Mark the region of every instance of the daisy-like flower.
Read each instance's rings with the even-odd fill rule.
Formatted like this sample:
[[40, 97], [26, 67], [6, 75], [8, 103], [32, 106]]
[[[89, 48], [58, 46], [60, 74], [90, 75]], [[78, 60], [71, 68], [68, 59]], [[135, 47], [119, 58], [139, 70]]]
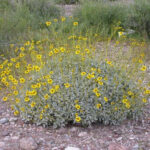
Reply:
[[32, 101], [30, 105], [32, 108], [35, 107], [36, 103]]
[[76, 104], [75, 107], [78, 111], [81, 107], [79, 106], [81, 105]]
[[50, 26], [51, 24], [50, 20], [49, 22], [48, 20], [45, 24], [47, 25], [45, 26]]
[[55, 93], [55, 89], [52, 88], [49, 90], [51, 94], [54, 94]]
[[71, 85], [68, 83], [66, 83], [63, 85], [67, 88], [69, 88]]
[[77, 116], [76, 116], [75, 120], [76, 122], [80, 122], [81, 121], [81, 117]]
[[147, 67], [144, 65], [139, 69], [142, 71], [146, 71]]
[[78, 26], [78, 22], [74, 22], [73, 24], [74, 26]]

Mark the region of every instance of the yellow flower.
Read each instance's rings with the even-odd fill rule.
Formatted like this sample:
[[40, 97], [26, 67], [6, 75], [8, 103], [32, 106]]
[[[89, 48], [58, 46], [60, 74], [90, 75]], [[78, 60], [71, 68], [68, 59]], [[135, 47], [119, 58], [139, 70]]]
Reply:
[[36, 103], [32, 101], [30, 105], [32, 108], [35, 107]]
[[85, 49], [86, 53], [89, 54], [90, 52], [90, 50], [89, 49]]
[[97, 80], [97, 81], [101, 81], [102, 79], [102, 77], [98, 77]]
[[126, 104], [128, 101], [128, 99], [124, 99], [123, 98], [122, 103]]
[[15, 101], [17, 102], [15, 103], [20, 103], [20, 99], [18, 98], [17, 97]]
[[94, 93], [98, 92], [98, 88], [94, 88], [93, 91]]
[[98, 98], [99, 96], [100, 98], [101, 94], [97, 92], [95, 93]]
[[118, 32], [119, 37], [121, 37], [122, 36], [124, 32]]
[[24, 78], [20, 78], [20, 83], [24, 83], [25, 81], [25, 79]]
[[42, 54], [41, 56], [40, 54], [36, 56], [37, 59], [41, 59], [42, 58]]
[[40, 118], [42, 121], [43, 117], [43, 114], [40, 114]]
[[52, 79], [48, 79], [47, 81], [50, 85], [51, 83], [52, 85], [53, 81]]
[[54, 22], [58, 22], [58, 19], [54, 19]]
[[106, 77], [103, 79], [106, 81], [109, 79]]
[[53, 51], [50, 51], [49, 54], [49, 56], [52, 56], [53, 55]]
[[48, 73], [52, 74], [55, 72], [51, 71]]
[[125, 107], [126, 105], [126, 109], [127, 107], [128, 109], [132, 106], [128, 103], [126, 103]]
[[130, 96], [134, 94], [130, 91], [128, 91], [128, 95], [130, 95]]
[[146, 89], [148, 90], [145, 90], [144, 94], [150, 94], [150, 90]]
[[26, 110], [24, 109], [26, 108], [22, 107], [19, 109], [23, 112]]
[[143, 65], [140, 70], [142, 71], [146, 71], [147, 67]]
[[74, 22], [73, 24], [74, 26], [78, 26], [78, 22]]
[[139, 59], [138, 63], [139, 61], [139, 63], [143, 63], [143, 60]]
[[47, 94], [45, 95], [44, 96], [44, 97], [46, 101], [49, 97], [49, 95]]
[[100, 102], [99, 104], [96, 104], [96, 108], [99, 109], [101, 106]]
[[79, 106], [81, 105], [76, 104], [75, 107], [78, 111], [81, 107]]
[[49, 22], [48, 20], [46, 23], [46, 26], [50, 26], [51, 24], [50, 20]]
[[55, 93], [55, 89], [51, 88], [50, 91], [51, 94], [54, 94]]
[[45, 109], [48, 109], [50, 107], [48, 103], [47, 105], [44, 106]]
[[3, 69], [3, 65], [0, 65], [0, 69]]
[[14, 113], [14, 114], [16, 117], [19, 113], [20, 112], [16, 110]]
[[23, 51], [26, 49], [24, 47], [20, 47], [20, 50]]
[[7, 101], [8, 98], [7, 97], [3, 97], [3, 101]]
[[77, 103], [80, 101], [78, 100], [73, 101], [76, 103]]
[[147, 99], [144, 98], [142, 99], [143, 103], [147, 103]]
[[14, 95], [18, 95], [18, 91], [14, 91], [13, 93]]
[[98, 82], [99, 85], [103, 85], [103, 82], [101, 81]]
[[20, 63], [18, 63], [20, 62], [16, 63], [15, 67], [18, 69], [19, 67], [20, 69]]
[[76, 50], [75, 53], [76, 55], [80, 54], [80, 50]]
[[65, 17], [61, 17], [61, 21], [63, 22], [67, 19]]
[[24, 101], [27, 102], [29, 102], [30, 101], [29, 97], [25, 97]]
[[86, 74], [86, 72], [81, 72], [81, 76], [85, 76]]
[[69, 88], [71, 85], [68, 83], [66, 83], [63, 85], [67, 88]]
[[61, 87], [59, 85], [55, 85], [55, 89], [56, 91]]
[[108, 98], [106, 97], [104, 97], [105, 102], [108, 102]]
[[25, 54], [24, 53], [20, 53], [19, 56], [20, 58], [24, 57]]
[[81, 117], [77, 116], [76, 116], [75, 120], [77, 121], [75, 122], [80, 122], [81, 121]]

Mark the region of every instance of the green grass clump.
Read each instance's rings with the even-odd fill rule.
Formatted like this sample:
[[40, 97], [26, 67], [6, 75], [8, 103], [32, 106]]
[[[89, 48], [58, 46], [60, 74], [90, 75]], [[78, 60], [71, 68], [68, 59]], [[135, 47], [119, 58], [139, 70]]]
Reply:
[[122, 26], [124, 29], [125, 22], [128, 15], [127, 11], [126, 6], [115, 3], [115, 4], [108, 2], [101, 1], [99, 2], [92, 2], [88, 1], [87, 3], [83, 3], [79, 9], [75, 11], [75, 17], [79, 18], [79, 22], [81, 22], [81, 28], [83, 28], [83, 30], [87, 31], [88, 28], [92, 28], [95, 32], [95, 30], [101, 34], [103, 36], [109, 36], [113, 34], [114, 30], [114, 26], [119, 22], [121, 23], [120, 26]]

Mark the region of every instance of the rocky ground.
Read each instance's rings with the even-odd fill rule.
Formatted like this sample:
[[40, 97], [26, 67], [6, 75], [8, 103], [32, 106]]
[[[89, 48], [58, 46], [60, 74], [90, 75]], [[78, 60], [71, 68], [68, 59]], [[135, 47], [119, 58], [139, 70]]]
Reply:
[[69, 126], [65, 128], [53, 129], [52, 127], [46, 128], [29, 124], [25, 124], [18, 116], [18, 118], [14, 117], [10, 110], [8, 108], [6, 103], [0, 101], [0, 150], [58, 150], [150, 150], [150, 112], [147, 108], [146, 117], [142, 120], [137, 122], [133, 121], [127, 121], [123, 123], [119, 126], [104, 126], [100, 124], [96, 124], [90, 127], [85, 128], [74, 126]]

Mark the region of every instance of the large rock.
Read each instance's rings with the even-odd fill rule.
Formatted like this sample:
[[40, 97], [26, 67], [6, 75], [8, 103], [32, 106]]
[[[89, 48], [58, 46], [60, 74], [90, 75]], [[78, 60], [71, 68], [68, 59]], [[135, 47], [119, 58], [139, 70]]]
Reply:
[[113, 143], [109, 145], [108, 150], [129, 150], [127, 148], [121, 145], [116, 143]]
[[0, 118], [0, 124], [4, 124], [9, 122], [10, 121], [6, 118], [2, 118], [1, 120]]
[[35, 141], [32, 137], [24, 137], [26, 138], [22, 138], [20, 141], [20, 148], [23, 150], [36, 150], [38, 147], [37, 143]]

